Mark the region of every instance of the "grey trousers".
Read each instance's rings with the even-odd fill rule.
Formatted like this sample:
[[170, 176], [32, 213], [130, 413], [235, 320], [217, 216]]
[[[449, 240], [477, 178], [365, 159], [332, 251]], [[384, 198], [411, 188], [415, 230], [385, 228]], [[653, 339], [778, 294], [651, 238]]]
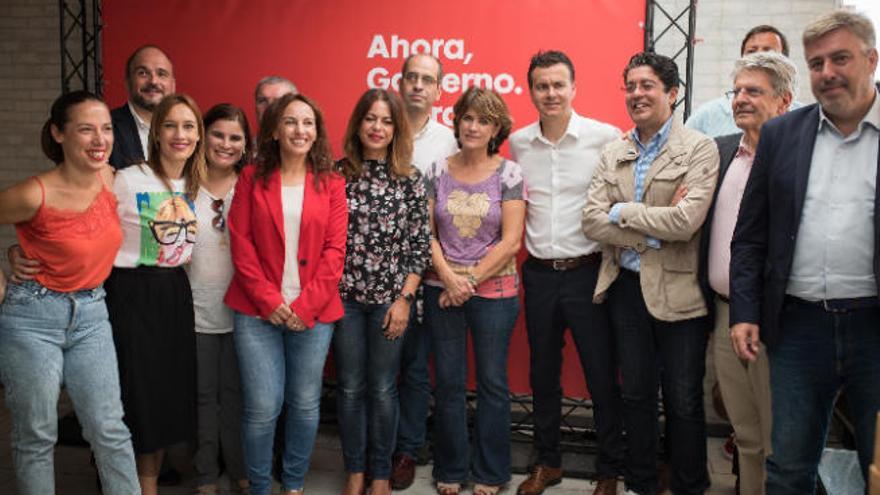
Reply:
[[242, 447], [241, 424], [242, 402], [239, 370], [232, 333], [218, 334], [208, 334], [198, 333], [196, 337], [197, 361], [197, 389], [198, 445], [194, 460], [197, 486], [215, 484], [219, 476], [218, 456], [221, 451], [229, 478], [234, 484], [236, 480], [246, 479]]

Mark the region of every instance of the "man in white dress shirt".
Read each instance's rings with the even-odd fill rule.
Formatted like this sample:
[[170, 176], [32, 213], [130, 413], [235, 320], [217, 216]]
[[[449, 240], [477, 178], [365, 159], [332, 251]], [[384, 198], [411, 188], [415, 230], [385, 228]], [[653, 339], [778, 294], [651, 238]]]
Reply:
[[[401, 490], [408, 488], [414, 480], [416, 460], [426, 438], [426, 422], [431, 392], [428, 364], [430, 349], [430, 336], [425, 325], [413, 318], [406, 332], [400, 372], [399, 392], [400, 414], [396, 452], [393, 459], [391, 482], [393, 490]], [[429, 54], [414, 54], [404, 60], [399, 85], [399, 91], [405, 106], [410, 126], [414, 133], [413, 160], [415, 165], [423, 174], [433, 162], [454, 154], [458, 146], [452, 130], [437, 122], [433, 116], [433, 106], [441, 95], [442, 67], [440, 61]]]
[[587, 191], [602, 148], [608, 143], [621, 138], [619, 130], [613, 126], [580, 116], [571, 109], [576, 90], [573, 64], [563, 52], [549, 51], [536, 54], [531, 60], [528, 76], [531, 98], [539, 114], [539, 120], [515, 132], [509, 141], [513, 158], [521, 165], [529, 191], [526, 225], [526, 247], [530, 256], [522, 266], [527, 330], [530, 348], [530, 383], [533, 395], [534, 447], [536, 458], [531, 475], [518, 488], [519, 495], [539, 495], [545, 488], [561, 481], [560, 427], [562, 390], [560, 380], [565, 329], [569, 329], [575, 343], [593, 403], [598, 447], [597, 468], [599, 481], [593, 494], [617, 494], [617, 476], [623, 473], [624, 450], [613, 336], [605, 306], [591, 302], [601, 262], [601, 249], [598, 243], [584, 236], [581, 226], [581, 213], [587, 201]]

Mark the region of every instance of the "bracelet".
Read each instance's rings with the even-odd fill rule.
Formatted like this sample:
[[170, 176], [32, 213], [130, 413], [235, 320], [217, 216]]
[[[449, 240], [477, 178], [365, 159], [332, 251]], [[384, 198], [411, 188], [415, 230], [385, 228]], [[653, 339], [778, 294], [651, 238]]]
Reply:
[[475, 289], [476, 289], [478, 285], [478, 281], [473, 273], [469, 271], [466, 275], [466, 277], [470, 285]]
[[415, 297], [413, 293], [402, 293], [400, 297], [402, 297], [407, 303], [411, 305], [415, 300]]

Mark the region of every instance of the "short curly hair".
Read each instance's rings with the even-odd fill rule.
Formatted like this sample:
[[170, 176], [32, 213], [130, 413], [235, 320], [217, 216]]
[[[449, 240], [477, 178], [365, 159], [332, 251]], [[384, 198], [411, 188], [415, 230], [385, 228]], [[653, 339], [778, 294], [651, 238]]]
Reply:
[[510, 134], [513, 123], [508, 107], [499, 94], [493, 90], [472, 86], [457, 100], [453, 107], [454, 115], [454, 134], [460, 148], [461, 144], [459, 137], [459, 125], [465, 113], [469, 110], [473, 110], [478, 116], [487, 118], [499, 127], [498, 133], [489, 143], [488, 152], [490, 156], [498, 153], [501, 146]]
[[678, 66], [671, 58], [651, 52], [641, 52], [632, 56], [623, 72], [623, 79], [625, 83], [629, 71], [638, 67], [645, 66], [650, 67], [664, 85], [664, 91], [667, 92], [674, 88], [678, 88], [680, 84]]

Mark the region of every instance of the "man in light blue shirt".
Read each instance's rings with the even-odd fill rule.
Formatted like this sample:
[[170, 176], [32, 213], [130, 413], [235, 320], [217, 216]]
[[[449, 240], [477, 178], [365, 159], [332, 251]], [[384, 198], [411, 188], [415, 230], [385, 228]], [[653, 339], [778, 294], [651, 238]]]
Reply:
[[[731, 100], [726, 94], [717, 98], [710, 100], [699, 106], [696, 110], [688, 119], [685, 126], [698, 131], [710, 137], [716, 137], [738, 133], [742, 131], [736, 126], [731, 108]], [[789, 49], [787, 39], [777, 28], [769, 25], [760, 25], [753, 28], [746, 33], [741, 45], [741, 56], [762, 51], [774, 51], [789, 56]], [[793, 101], [790, 106], [790, 110], [802, 107], [801, 103]]]

